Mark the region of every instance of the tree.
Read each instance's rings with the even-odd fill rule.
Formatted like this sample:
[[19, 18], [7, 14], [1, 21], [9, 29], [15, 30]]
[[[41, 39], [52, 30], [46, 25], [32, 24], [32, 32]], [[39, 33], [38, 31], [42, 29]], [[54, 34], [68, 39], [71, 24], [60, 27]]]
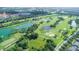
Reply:
[[58, 50], [64, 51], [66, 48], [64, 45]]
[[64, 18], [63, 17], [59, 17], [58, 16], [59, 20], [64, 20]]
[[53, 41], [48, 39], [46, 42], [45, 47], [43, 50], [48, 50], [53, 51], [56, 46]]
[[19, 47], [23, 47], [21, 48], [26, 49], [27, 48], [27, 44], [26, 40], [23, 40], [17, 43], [18, 48]]
[[50, 27], [56, 27], [56, 26], [51, 24]]
[[3, 40], [0, 36], [0, 42], [4, 41]]
[[43, 24], [43, 21], [41, 21], [40, 24]]
[[71, 20], [67, 23], [70, 24], [72, 23], [72, 20]]
[[27, 33], [31, 33], [32, 32], [38, 28], [38, 24], [33, 24], [29, 29], [28, 27]]
[[38, 38], [38, 34], [36, 33], [32, 33], [28, 35], [27, 34], [27, 38], [32, 39], [37, 39]]
[[62, 33], [62, 35], [64, 35], [68, 34], [68, 31], [66, 30], [65, 29]]
[[70, 40], [68, 40], [67, 43], [72, 44], [72, 41]]

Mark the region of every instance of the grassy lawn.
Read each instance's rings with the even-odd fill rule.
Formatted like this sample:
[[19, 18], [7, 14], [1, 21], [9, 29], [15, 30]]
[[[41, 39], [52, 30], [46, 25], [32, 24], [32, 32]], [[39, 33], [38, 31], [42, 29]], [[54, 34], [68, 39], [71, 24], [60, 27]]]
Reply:
[[46, 41], [44, 41], [40, 38], [41, 39], [32, 40], [28, 42], [28, 44], [29, 50], [33, 48], [37, 49], [41, 49], [44, 48], [45, 42]]
[[15, 42], [19, 40], [20, 37], [21, 39], [22, 35], [21, 33], [17, 33], [13, 35], [9, 38], [10, 39], [3, 41], [5, 42], [0, 43], [0, 49], [3, 50], [6, 48], [7, 48], [11, 45], [15, 43]]

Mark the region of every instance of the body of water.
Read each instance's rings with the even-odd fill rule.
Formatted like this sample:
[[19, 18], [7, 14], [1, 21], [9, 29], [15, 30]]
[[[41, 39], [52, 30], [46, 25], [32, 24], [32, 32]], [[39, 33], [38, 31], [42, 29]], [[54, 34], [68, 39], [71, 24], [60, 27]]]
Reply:
[[12, 34], [13, 33], [17, 31], [15, 30], [20, 30], [25, 28], [28, 29], [28, 27], [29, 27], [33, 25], [33, 23], [25, 22], [14, 26], [4, 27], [6, 28], [0, 28], [0, 37], [4, 39], [5, 38]]

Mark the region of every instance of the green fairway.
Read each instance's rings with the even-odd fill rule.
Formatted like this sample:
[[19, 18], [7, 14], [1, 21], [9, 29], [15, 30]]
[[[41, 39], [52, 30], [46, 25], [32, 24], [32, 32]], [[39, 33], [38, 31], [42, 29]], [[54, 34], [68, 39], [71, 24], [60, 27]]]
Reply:
[[10, 39], [3, 41], [5, 42], [0, 43], [0, 50], [4, 50], [15, 43], [17, 41], [22, 37], [22, 34], [18, 33], [17, 33], [13, 35], [9, 38]]

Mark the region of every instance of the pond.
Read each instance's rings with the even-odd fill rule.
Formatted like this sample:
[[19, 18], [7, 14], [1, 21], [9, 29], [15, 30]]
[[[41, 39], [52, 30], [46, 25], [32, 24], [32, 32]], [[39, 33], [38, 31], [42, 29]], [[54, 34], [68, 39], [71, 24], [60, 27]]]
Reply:
[[43, 29], [46, 30], [50, 30], [52, 28], [49, 26], [44, 26]]

